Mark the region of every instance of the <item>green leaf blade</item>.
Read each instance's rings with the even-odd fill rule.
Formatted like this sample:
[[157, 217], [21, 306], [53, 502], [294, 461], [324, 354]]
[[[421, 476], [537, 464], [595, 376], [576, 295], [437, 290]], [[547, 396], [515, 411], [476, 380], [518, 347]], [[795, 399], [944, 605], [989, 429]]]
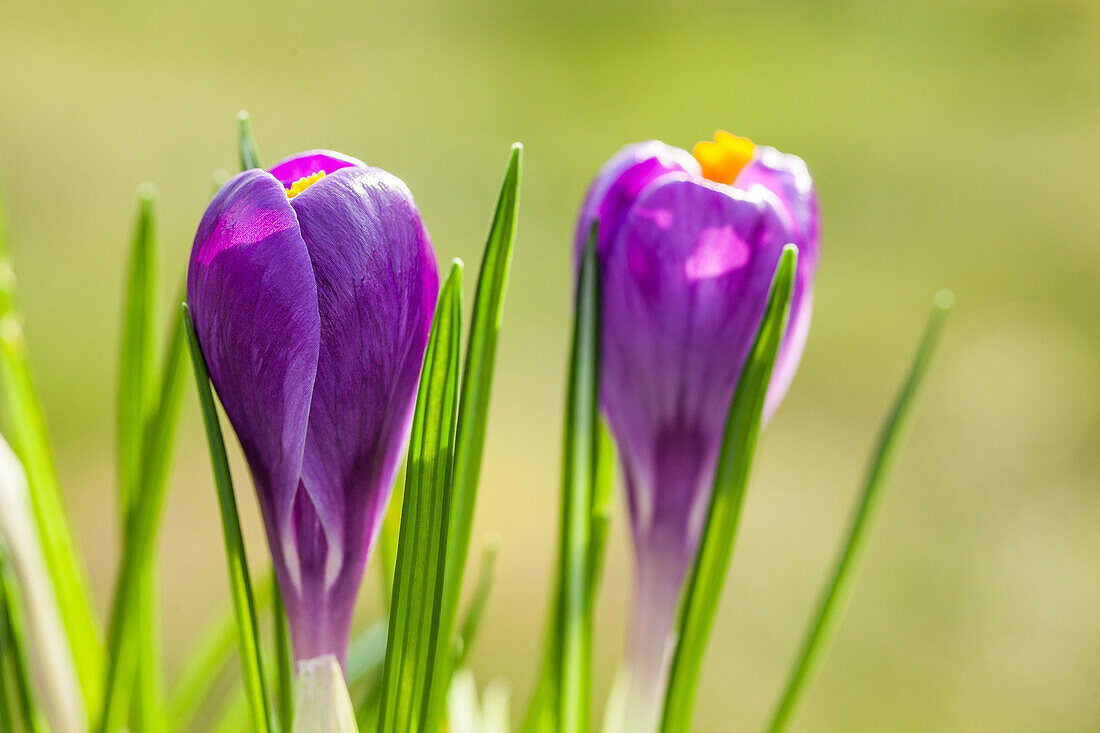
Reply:
[[[132, 508], [125, 526], [121, 567], [116, 583], [108, 634], [107, 669], [97, 728], [104, 733], [113, 733], [122, 723], [139, 662], [140, 633], [151, 634], [155, 629], [142, 629], [144, 619], [149, 617], [154, 574], [152, 560], [162, 517], [185, 379], [184, 358], [185, 328], [178, 318], [168, 342], [159, 383], [159, 397], [155, 411], [146, 425], [142, 442], [141, 469]], [[147, 686], [149, 698], [142, 701], [147, 712], [159, 720], [163, 718], [163, 702], [157, 679], [140, 684]], [[155, 646], [150, 646], [154, 656], [146, 657], [154, 668], [158, 663]]]
[[413, 418], [390, 617], [389, 642], [384, 669], [378, 725], [379, 733], [410, 733], [426, 730], [439, 636], [440, 610], [443, 596], [451, 507], [455, 429], [457, 418], [458, 383], [461, 319], [461, 265], [456, 262], [443, 282], [427, 347]]
[[557, 648], [553, 651], [554, 667], [551, 699], [557, 701], [557, 730], [563, 733], [582, 733], [589, 729], [590, 705], [592, 606], [589, 595], [592, 579], [590, 568], [593, 524], [592, 519], [599, 450], [599, 428], [598, 405], [600, 357], [600, 278], [597, 251], [597, 230], [594, 226], [588, 239], [579, 273], [564, 423], [559, 576]]
[[468, 553], [482, 459], [496, 352], [503, 311], [503, 306], [513, 252], [522, 172], [522, 144], [513, 146], [487, 238], [477, 284], [463, 372], [455, 441], [453, 490], [440, 628], [440, 634], [446, 643], [440, 644], [434, 665], [439, 671], [431, 692], [431, 726], [442, 716], [452, 671], [451, 644]]
[[691, 714], [699, 675], [734, 547], [749, 474], [760, 429], [765, 396], [786, 325], [797, 262], [797, 248], [788, 244], [780, 257], [763, 317], [731, 402], [714, 479], [709, 510], [698, 553], [683, 593], [678, 623], [678, 641], [674, 652], [665, 699], [661, 729], [665, 733], [684, 733], [691, 729]]
[[[0, 669], [0, 696], [7, 698], [9, 683], [14, 689], [24, 729], [33, 733], [46, 730], [44, 718], [37, 703], [27, 651], [23, 608], [18, 583], [4, 544], [0, 540], [0, 664], [6, 669]], [[4, 679], [7, 671], [11, 672], [12, 681]], [[12, 725], [11, 730], [17, 729]]]
[[231, 594], [235, 612], [243, 679], [252, 729], [256, 733], [270, 733], [272, 726], [270, 714], [268, 689], [264, 675], [255, 599], [252, 587], [227, 455], [215, 404], [209, 376], [193, 325], [184, 304], [182, 318], [185, 324], [199, 400], [208, 443], [221, 515]]
[[138, 215], [130, 253], [129, 270], [125, 295], [119, 366], [118, 411], [118, 457], [123, 521], [130, 514], [139, 479], [144, 425], [152, 409], [154, 379], [155, 327], [156, 304], [158, 300], [156, 250], [154, 238], [156, 191], [152, 184], [144, 184], [139, 191]]
[[104, 659], [87, 575], [80, 561], [62, 498], [43, 408], [37, 394], [27, 357], [14, 276], [6, 236], [2, 205], [0, 205], [0, 384], [4, 406], [10, 422], [12, 446], [25, 469], [34, 516], [48, 572], [52, 583], [87, 710], [91, 719], [101, 698]]
[[262, 160], [253, 136], [250, 115], [246, 110], [241, 110], [238, 114], [238, 145], [239, 163], [242, 170], [254, 169], [263, 167]]
[[839, 551], [831, 576], [823, 591], [782, 694], [767, 729], [771, 733], [782, 733], [791, 721], [803, 694], [823, 660], [854, 591], [854, 586], [866, 548], [869, 533], [879, 506], [883, 487], [887, 481], [896, 458], [911, 428], [915, 413], [915, 406], [929, 365], [955, 297], [947, 290], [936, 294], [924, 333], [905, 381], [879, 434], [874, 452], [869, 462], [860, 497], [852, 515], [846, 540]]
[[[141, 489], [146, 427], [156, 407], [156, 365], [155, 360], [157, 307], [160, 297], [157, 276], [157, 255], [155, 243], [155, 218], [156, 188], [151, 184], [144, 184], [138, 191], [138, 215], [132, 242], [124, 305], [122, 336], [119, 361], [118, 416], [118, 452], [121, 524], [125, 527], [131, 520]], [[134, 683], [133, 715], [135, 728], [141, 731], [156, 729], [163, 710], [161, 667], [162, 656], [159, 617], [158, 577], [154, 570], [155, 558], [141, 572], [136, 629], [130, 632], [135, 638], [137, 661]]]
[[[168, 707], [171, 730], [186, 730], [216, 685], [220, 671], [229, 661], [238, 646], [238, 634], [235, 611], [230, 609], [207, 629], [193, 647], [194, 651], [188, 656], [178, 675], [169, 700]], [[254, 587], [256, 606], [259, 613], [265, 611], [272, 605], [275, 585], [274, 573], [270, 574]]]

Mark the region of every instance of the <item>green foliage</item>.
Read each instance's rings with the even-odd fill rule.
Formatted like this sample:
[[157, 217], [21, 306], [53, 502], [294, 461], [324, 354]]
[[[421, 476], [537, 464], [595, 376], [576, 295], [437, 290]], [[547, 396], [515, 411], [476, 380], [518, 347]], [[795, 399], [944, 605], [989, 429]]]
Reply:
[[[147, 614], [151, 590], [150, 569], [165, 498], [184, 384], [184, 326], [178, 319], [168, 340], [159, 382], [157, 404], [143, 431], [140, 478], [133, 506], [124, 527], [123, 548], [120, 571], [116, 583], [108, 635], [108, 662], [102, 704], [96, 729], [104, 733], [111, 733], [121, 727], [137, 667], [142, 635], [153, 634], [153, 625], [142, 623], [143, 611]], [[143, 674], [159, 674], [156, 669], [143, 669]], [[158, 702], [158, 710], [164, 706]]]
[[240, 168], [246, 170], [263, 167], [262, 161], [252, 133], [250, 114], [242, 109], [238, 114], [238, 148]]
[[465, 358], [455, 440], [453, 489], [447, 539], [443, 597], [440, 615], [440, 635], [444, 643], [437, 645], [433, 666], [438, 672], [437, 683], [432, 686], [429, 707], [429, 730], [433, 730], [442, 715], [453, 667], [453, 646], [452, 639], [467, 558], [482, 458], [497, 345], [514, 244], [522, 164], [522, 146], [518, 143], [513, 146], [495, 210], [490, 224], [477, 284]]
[[570, 358], [563, 443], [561, 540], [559, 550], [558, 643], [553, 650], [554, 670], [551, 698], [556, 701], [557, 730], [563, 733], [583, 733], [589, 729], [592, 619], [590, 552], [599, 445], [598, 413], [600, 332], [600, 279], [597, 252], [597, 229], [594, 225], [587, 241], [578, 279], [575, 325]]
[[441, 602], [443, 597], [453, 481], [453, 464], [459, 388], [458, 379], [461, 320], [461, 263], [455, 262], [443, 283], [429, 339], [414, 412], [406, 476], [405, 493], [389, 622], [389, 643], [381, 692], [378, 727], [380, 733], [401, 733], [428, 730], [429, 704], [439, 644], [449, 645], [449, 640], [439, 640]]
[[[139, 188], [139, 209], [130, 258], [130, 265], [124, 302], [124, 313], [120, 353], [117, 415], [118, 425], [118, 449], [121, 527], [131, 523], [142, 487], [142, 464], [145, 451], [145, 431], [157, 405], [156, 345], [158, 304], [160, 300], [154, 214], [157, 190], [150, 183]], [[162, 673], [162, 644], [159, 620], [159, 600], [155, 553], [150, 553], [145, 566], [140, 571], [136, 628], [130, 632], [136, 637], [133, 646], [137, 655], [134, 678], [132, 724], [138, 732], [163, 728], [164, 700]]]
[[94, 715], [101, 696], [104, 659], [86, 575], [78, 556], [63, 504], [44, 414], [30, 371], [17, 301], [16, 285], [7, 245], [2, 206], [0, 206], [0, 386], [10, 431], [11, 444], [26, 472], [32, 506], [46, 564], [55, 593], [81, 687], [90, 716]]
[[0, 699], [0, 719], [6, 726], [3, 730], [16, 730], [15, 719], [8, 706], [8, 691], [13, 692], [19, 709], [19, 718], [23, 729], [35, 733], [47, 730], [37, 706], [26, 646], [22, 603], [16, 579], [4, 543], [0, 540]]
[[697, 682], [735, 542], [748, 478], [760, 429], [765, 396], [786, 324], [797, 263], [797, 249], [792, 245], [786, 245], [774, 277], [764, 315], [731, 402], [714, 479], [709, 509], [698, 552], [683, 594], [678, 622], [678, 639], [671, 666], [661, 729], [665, 733], [688, 733]]
[[539, 679], [523, 726], [524, 733], [549, 733], [553, 731], [583, 731], [589, 728], [592, 618], [610, 511], [614, 452], [610, 436], [598, 415], [600, 275], [596, 248], [597, 230], [594, 225], [587, 240], [578, 281], [564, 422], [561, 532], [558, 564]]
[[[231, 609], [221, 618], [209, 627], [188, 657], [178, 675], [169, 700], [169, 719], [172, 730], [186, 730], [211, 693], [220, 673], [238, 646], [238, 631], [235, 612]], [[272, 605], [275, 585], [274, 573], [254, 587], [256, 610], [262, 612]]]
[[499, 538], [494, 535], [486, 539], [481, 558], [480, 570], [475, 588], [458, 635], [455, 637], [452, 670], [461, 669], [477, 635], [494, 580], [496, 563], [499, 551]]
[[219, 423], [209, 376], [193, 326], [184, 304], [182, 318], [186, 326], [187, 335], [219, 503], [229, 576], [230, 589], [235, 613], [242, 673], [253, 733], [270, 733], [272, 725], [268, 703], [269, 697], [264, 671], [255, 602], [228, 460], [221, 428]]
[[853, 592], [859, 566], [866, 551], [869, 531], [877, 512], [883, 487], [886, 483], [898, 453], [906, 438], [913, 422], [916, 402], [928, 367], [955, 297], [949, 291], [941, 291], [935, 296], [931, 313], [906, 380], [881, 430], [867, 471], [859, 501], [853, 513], [846, 540], [839, 553], [830, 579], [823, 592], [782, 695], [767, 729], [770, 733], [780, 733], [786, 729], [793, 716], [800, 698], [825, 656]]

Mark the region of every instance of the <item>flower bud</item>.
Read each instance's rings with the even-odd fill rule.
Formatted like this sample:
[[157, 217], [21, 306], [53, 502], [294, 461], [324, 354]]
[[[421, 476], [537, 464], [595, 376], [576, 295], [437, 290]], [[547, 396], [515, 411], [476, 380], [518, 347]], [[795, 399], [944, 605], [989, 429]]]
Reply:
[[439, 285], [435, 255], [414, 199], [405, 184], [391, 174], [335, 152], [315, 151], [287, 158], [267, 172], [256, 169], [237, 174], [218, 191], [199, 224], [191, 255], [187, 289], [190, 311], [210, 376], [250, 467], [298, 660], [332, 654], [343, 663], [347, 650], [352, 611], [364, 568], [387, 506], [400, 457], [407, 441], [418, 380]]
[[602, 282], [601, 325], [601, 403], [619, 448], [627, 488], [636, 560], [635, 606], [628, 667], [627, 730], [644, 732], [656, 725], [674, 641], [671, 632], [686, 573], [697, 553], [730, 402], [764, 312], [771, 283], [783, 246], [791, 242], [800, 248], [789, 322], [766, 397], [765, 421], [775, 412], [796, 371], [808, 333], [819, 248], [818, 202], [810, 174], [802, 160], [722, 132], [713, 141], [697, 144], [693, 154], [654, 140], [629, 146], [610, 159], [592, 183], [577, 224], [576, 247], [579, 255], [593, 223], [597, 221]]

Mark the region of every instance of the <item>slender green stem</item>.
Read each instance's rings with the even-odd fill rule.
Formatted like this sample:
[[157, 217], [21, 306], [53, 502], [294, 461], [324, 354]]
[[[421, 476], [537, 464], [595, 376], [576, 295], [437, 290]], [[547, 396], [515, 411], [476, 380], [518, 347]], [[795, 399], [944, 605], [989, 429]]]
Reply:
[[806, 688], [823, 660], [852, 595], [859, 568], [866, 550], [868, 535], [879, 506], [883, 487], [886, 483], [899, 451], [909, 433], [915, 413], [915, 403], [954, 298], [950, 292], [942, 291], [936, 294], [924, 334], [905, 382], [879, 435], [876, 448], [866, 474], [860, 498], [853, 513], [846, 540], [839, 553], [830, 579], [821, 596], [797, 658], [791, 670], [785, 691], [779, 701], [767, 729], [771, 733], [780, 733], [787, 728]]
[[256, 609], [229, 465], [206, 365], [185, 304], [182, 309], [211, 460], [222, 522], [231, 593], [236, 615], [242, 669], [253, 733], [268, 733], [272, 730], [267, 687], [264, 677]]

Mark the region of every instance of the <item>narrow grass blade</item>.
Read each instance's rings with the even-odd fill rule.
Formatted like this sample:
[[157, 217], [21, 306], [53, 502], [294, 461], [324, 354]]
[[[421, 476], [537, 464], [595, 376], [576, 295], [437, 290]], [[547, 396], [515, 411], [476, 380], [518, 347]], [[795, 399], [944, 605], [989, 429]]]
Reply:
[[[595, 246], [597, 230], [594, 226], [587, 242], [577, 290], [566, 412], [564, 447], [566, 452], [563, 468], [563, 509], [559, 560], [549, 606], [550, 610], [543, 650], [541, 669], [522, 729], [523, 733], [549, 733], [556, 730], [568, 730], [570, 724], [562, 717], [563, 705], [563, 635], [565, 628], [564, 585], [571, 563], [584, 565], [586, 576], [583, 598], [584, 614], [576, 621], [588, 638], [580, 667], [582, 679], [569, 683], [582, 689], [575, 694], [583, 700], [585, 727], [588, 723], [591, 618], [606, 536], [606, 526], [611, 504], [610, 491], [614, 451], [610, 436], [597, 414], [599, 341], [599, 277]], [[581, 517], [587, 520], [586, 552], [580, 557], [575, 547], [567, 553], [570, 528], [581, 535]], [[575, 464], [587, 460], [591, 462], [587, 470]], [[587, 508], [575, 506], [586, 503]]]
[[102, 733], [113, 733], [122, 723], [130, 696], [130, 687], [137, 667], [138, 635], [135, 629], [142, 622], [142, 594], [145, 578], [149, 576], [165, 498], [184, 384], [184, 325], [178, 318], [168, 342], [159, 383], [159, 398], [155, 413], [148, 421], [144, 432], [141, 471], [135, 502], [125, 529], [121, 566], [114, 594], [108, 637], [107, 672], [97, 728]]
[[595, 602], [606, 549], [606, 541], [614, 502], [613, 479], [617, 456], [614, 441], [604, 420], [600, 418], [598, 428], [595, 476], [593, 483], [593, 493], [591, 515], [591, 537], [588, 563], [589, 571], [588, 596], [590, 605]]
[[280, 731], [290, 731], [294, 717], [294, 680], [292, 650], [287, 617], [281, 594], [276, 592], [272, 604], [273, 643], [276, 665], [276, 682], [275, 687], [276, 709]]
[[405, 494], [390, 616], [389, 642], [382, 687], [378, 729], [379, 733], [412, 733], [426, 730], [437, 646], [450, 643], [439, 638], [440, 608], [443, 596], [450, 518], [455, 425], [457, 417], [458, 379], [461, 320], [461, 265], [454, 263], [442, 287], [427, 348], [414, 413], [406, 475]]
[[[12, 673], [11, 685], [14, 690], [25, 730], [35, 733], [46, 730], [44, 719], [37, 705], [27, 652], [23, 608], [17, 582], [5, 547], [0, 541], [0, 664], [5, 664]], [[8, 684], [0, 684], [0, 695], [6, 697]]]
[[159, 298], [157, 283], [157, 263], [154, 230], [154, 212], [157, 190], [149, 183], [139, 188], [138, 215], [130, 255], [129, 270], [125, 295], [119, 367], [119, 381], [117, 410], [119, 478], [123, 521], [127, 520], [133, 506], [141, 471], [142, 441], [145, 424], [155, 405], [156, 304]]
[[11, 689], [16, 684], [11, 678], [14, 672], [7, 660], [7, 656], [0, 648], [0, 731], [16, 731], [16, 721], [15, 714], [12, 709]]
[[230, 587], [236, 617], [242, 672], [253, 733], [270, 733], [272, 725], [268, 703], [269, 698], [264, 676], [256, 609], [229, 465], [206, 365], [185, 304], [182, 310], [207, 439], [220, 509], [229, 575]]
[[246, 170], [263, 167], [262, 160], [252, 134], [250, 114], [242, 109], [238, 114], [238, 142], [239, 162], [242, 170]]
[[696, 686], [734, 546], [748, 478], [760, 429], [765, 396], [786, 323], [797, 264], [797, 248], [788, 244], [782, 254], [774, 277], [764, 315], [730, 405], [714, 480], [709, 510], [698, 553], [682, 597], [678, 625], [678, 641], [673, 657], [663, 714], [662, 733], [685, 733], [689, 731]]
[[482, 553], [477, 583], [455, 643], [453, 670], [461, 669], [473, 646], [494, 581], [496, 564], [499, 551], [499, 536], [491, 535], [485, 542]]
[[[154, 212], [157, 190], [151, 184], [145, 184], [139, 189], [138, 215], [131, 249], [124, 310], [119, 366], [118, 413], [118, 452], [121, 524], [125, 527], [131, 518], [141, 486], [145, 428], [156, 407], [156, 376], [157, 304], [160, 299], [157, 275]], [[151, 558], [138, 581], [140, 610], [133, 636], [138, 658], [134, 681], [133, 715], [135, 728], [140, 731], [154, 730], [163, 711], [159, 614], [158, 578], [154, 568], [156, 558]]]
[[522, 163], [522, 146], [517, 143], [513, 147], [489, 230], [481, 264], [472, 313], [466, 353], [455, 442], [454, 477], [442, 606], [440, 617], [440, 635], [445, 642], [437, 647], [438, 658], [432, 664], [438, 671], [431, 693], [429, 726], [433, 729], [445, 710], [452, 668], [452, 639], [467, 558], [482, 459], [498, 337], [502, 321], [503, 305], [513, 251]]
[[17, 299], [15, 280], [7, 245], [2, 206], [0, 206], [0, 384], [3, 402], [9, 420], [11, 444], [26, 471], [34, 515], [48, 572], [54, 589], [85, 702], [92, 716], [101, 698], [104, 659], [87, 578], [79, 559], [62, 500], [43, 410], [35, 389], [28, 362]]
[[576, 316], [571, 349], [563, 441], [562, 508], [559, 567], [559, 592], [558, 643], [553, 651], [556, 685], [550, 697], [557, 702], [558, 719], [556, 729], [562, 733], [583, 733], [589, 729], [590, 703], [592, 605], [589, 600], [593, 502], [599, 440], [598, 424], [600, 275], [596, 249], [596, 227], [592, 227], [580, 269], [576, 300]]
[[869, 531], [876, 515], [883, 487], [887, 482], [897, 456], [909, 433], [914, 418], [916, 401], [931, 359], [955, 297], [949, 291], [941, 291], [936, 294], [926, 328], [905, 382], [881, 431], [864, 480], [861, 496], [852, 516], [847, 538], [839, 553], [830, 579], [823, 592], [786, 686], [767, 729], [771, 733], [782, 733], [790, 723], [803, 693], [814, 676], [837, 632], [837, 628], [852, 595], [859, 568], [866, 550]]
[[[235, 612], [231, 610], [207, 629], [180, 671], [171, 694], [168, 707], [172, 730], [182, 731], [188, 728], [216, 685], [220, 671], [227, 665], [238, 645], [238, 634]], [[273, 572], [254, 587], [257, 612], [264, 612], [271, 606], [275, 582]]]

